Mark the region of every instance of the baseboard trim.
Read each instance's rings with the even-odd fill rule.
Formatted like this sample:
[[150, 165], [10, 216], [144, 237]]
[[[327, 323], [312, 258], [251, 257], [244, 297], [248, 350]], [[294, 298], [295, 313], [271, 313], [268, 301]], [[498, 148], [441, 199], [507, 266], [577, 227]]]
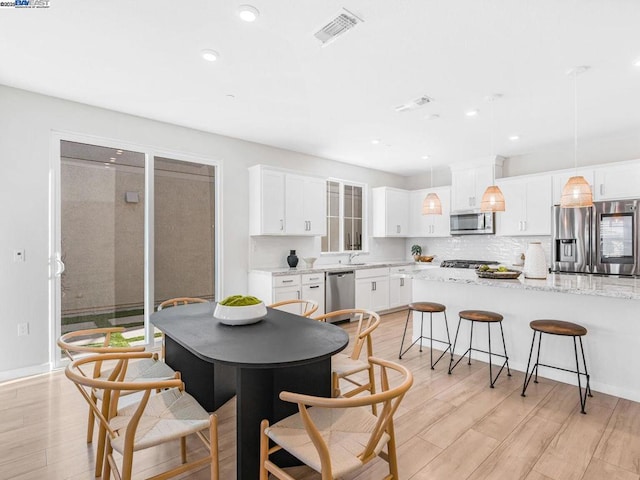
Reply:
[[52, 370], [50, 362], [44, 364], [38, 365], [17, 369], [4, 371], [0, 372], [0, 382], [4, 382], [12, 380], [20, 379], [26, 377], [50, 372]]

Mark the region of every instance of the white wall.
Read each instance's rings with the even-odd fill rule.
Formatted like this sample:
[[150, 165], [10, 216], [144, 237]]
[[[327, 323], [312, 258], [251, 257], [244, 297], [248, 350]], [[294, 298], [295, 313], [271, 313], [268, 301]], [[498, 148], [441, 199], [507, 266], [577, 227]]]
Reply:
[[[0, 211], [0, 324], [3, 334], [0, 338], [0, 379], [32, 373], [48, 368], [50, 331], [48, 290], [49, 232], [49, 168], [52, 131], [63, 131], [112, 139], [130, 143], [157, 147], [169, 151], [189, 153], [219, 161], [222, 165], [222, 255], [224, 260], [221, 280], [223, 295], [246, 291], [249, 247], [248, 226], [248, 167], [255, 164], [266, 164], [324, 176], [329, 172], [344, 179], [367, 183], [372, 187], [385, 185], [403, 187], [405, 182], [403, 177], [217, 135], [202, 132], [15, 89], [0, 86]], [[12, 258], [14, 249], [26, 249], [26, 263], [14, 263]], [[17, 324], [29, 321], [30, 335], [17, 337]], [[402, 251], [404, 241], [398, 240], [391, 244], [391, 251]], [[282, 239], [283, 248], [290, 249], [290, 242]]]

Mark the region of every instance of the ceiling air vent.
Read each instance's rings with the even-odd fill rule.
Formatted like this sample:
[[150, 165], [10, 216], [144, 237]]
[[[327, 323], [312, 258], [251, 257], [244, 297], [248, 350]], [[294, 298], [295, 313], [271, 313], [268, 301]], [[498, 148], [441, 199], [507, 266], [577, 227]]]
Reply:
[[433, 98], [426, 95], [420, 97], [413, 100], [409, 102], [395, 107], [394, 110], [398, 112], [417, 109], [429, 103], [433, 102]]
[[322, 42], [322, 46], [326, 46], [337, 38], [354, 27], [359, 23], [363, 22], [363, 20], [348, 10], [343, 8], [344, 13], [340, 14], [314, 34], [315, 37]]

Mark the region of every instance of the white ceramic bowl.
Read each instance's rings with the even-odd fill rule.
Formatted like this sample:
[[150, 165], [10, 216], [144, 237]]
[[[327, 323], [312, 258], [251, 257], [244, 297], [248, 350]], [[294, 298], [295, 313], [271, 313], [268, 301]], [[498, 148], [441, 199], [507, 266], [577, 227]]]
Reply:
[[308, 268], [313, 268], [313, 265], [317, 259], [317, 257], [304, 257], [303, 260]]
[[215, 308], [213, 316], [218, 319], [221, 323], [228, 325], [244, 325], [258, 322], [260, 320], [266, 316], [267, 310], [263, 301], [258, 304], [246, 306], [226, 306], [218, 303]]

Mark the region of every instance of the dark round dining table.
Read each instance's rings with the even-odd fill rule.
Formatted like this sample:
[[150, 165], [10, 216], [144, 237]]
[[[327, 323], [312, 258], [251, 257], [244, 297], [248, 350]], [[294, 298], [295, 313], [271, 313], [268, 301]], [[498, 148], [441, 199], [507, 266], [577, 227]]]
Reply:
[[[237, 480], [254, 480], [258, 478], [259, 460], [260, 421], [265, 418], [275, 422], [296, 412], [298, 406], [279, 400], [279, 393], [284, 390], [326, 397], [331, 397], [331, 357], [345, 348], [348, 343], [348, 335], [341, 327], [269, 308], [266, 316], [254, 324], [233, 326], [225, 325], [213, 316], [216, 303], [197, 303], [160, 310], [151, 315], [151, 323], [165, 334], [165, 362], [174, 369], [180, 371], [187, 391], [207, 410], [213, 412], [236, 394], [237, 458]], [[283, 454], [282, 462], [292, 461]]]

